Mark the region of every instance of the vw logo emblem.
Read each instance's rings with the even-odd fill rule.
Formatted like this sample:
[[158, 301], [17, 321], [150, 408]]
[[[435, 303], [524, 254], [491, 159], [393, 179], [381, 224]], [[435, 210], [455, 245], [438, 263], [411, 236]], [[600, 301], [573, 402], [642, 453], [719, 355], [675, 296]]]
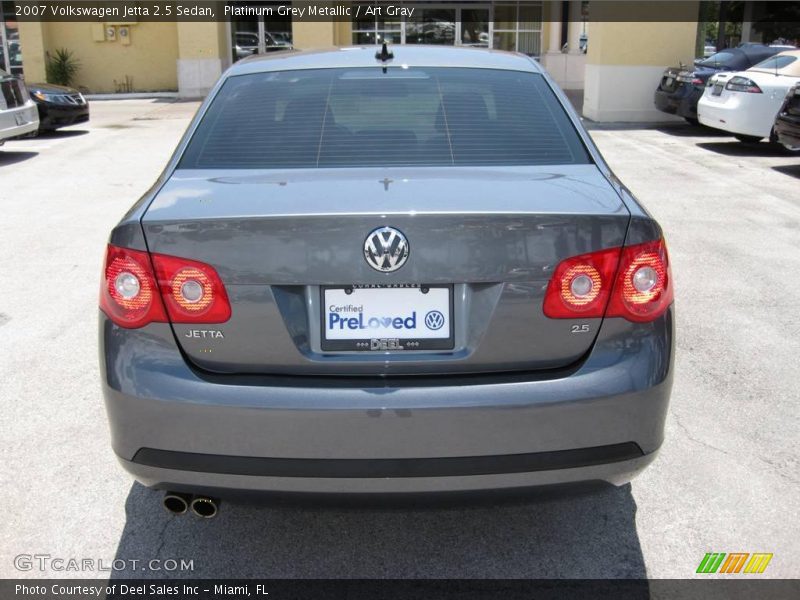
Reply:
[[376, 229], [369, 234], [364, 243], [364, 254], [366, 261], [373, 269], [383, 272], [391, 272], [395, 271], [404, 265], [409, 255], [409, 245], [405, 236], [398, 230], [388, 226]]
[[444, 317], [442, 313], [436, 310], [432, 310], [427, 313], [424, 320], [426, 327], [431, 330], [439, 330], [443, 326], [445, 321]]

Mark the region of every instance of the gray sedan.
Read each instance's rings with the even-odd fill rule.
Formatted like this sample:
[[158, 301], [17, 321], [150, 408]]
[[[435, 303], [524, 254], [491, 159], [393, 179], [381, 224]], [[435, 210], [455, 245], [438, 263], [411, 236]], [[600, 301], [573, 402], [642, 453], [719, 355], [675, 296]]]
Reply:
[[103, 386], [115, 451], [124, 467], [144, 484], [165, 490], [168, 510], [214, 516], [218, 498], [232, 492], [367, 494], [515, 489], [583, 481], [626, 482], [653, 460], [662, 440], [673, 366], [673, 285], [662, 230], [608, 168], [561, 91], [534, 60], [522, 55], [471, 49], [400, 46], [393, 49], [357, 48], [256, 57], [237, 63], [223, 75], [199, 111], [161, 177], [111, 232], [101, 287], [100, 337]]

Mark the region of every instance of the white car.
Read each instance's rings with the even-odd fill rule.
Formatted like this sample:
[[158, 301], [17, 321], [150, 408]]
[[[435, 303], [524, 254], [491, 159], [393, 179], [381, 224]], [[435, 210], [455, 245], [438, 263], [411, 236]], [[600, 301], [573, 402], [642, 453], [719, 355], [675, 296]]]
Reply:
[[23, 81], [19, 77], [11, 76], [0, 68], [0, 146], [6, 139], [37, 131], [39, 126], [38, 110], [36, 105], [31, 99]]
[[730, 132], [739, 140], [745, 142], [757, 142], [764, 138], [774, 141], [773, 123], [787, 93], [800, 79], [800, 50], [792, 50], [779, 53], [742, 72], [723, 72], [713, 75], [709, 80], [698, 104], [698, 121], [704, 125]]

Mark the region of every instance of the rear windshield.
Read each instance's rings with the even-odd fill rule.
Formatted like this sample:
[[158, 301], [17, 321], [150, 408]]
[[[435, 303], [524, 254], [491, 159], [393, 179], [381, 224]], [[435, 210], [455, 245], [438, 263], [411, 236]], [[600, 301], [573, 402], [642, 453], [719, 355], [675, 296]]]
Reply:
[[778, 55], [767, 59], [755, 65], [752, 69], [765, 70], [772, 70], [785, 68], [793, 63], [797, 60], [795, 56], [789, 55]]
[[229, 78], [214, 99], [190, 141], [178, 167], [187, 169], [286, 168], [385, 166], [447, 166], [578, 164], [591, 162], [586, 151], [560, 103], [541, 75], [525, 72], [460, 68], [389, 68], [385, 74], [380, 67], [371, 68], [302, 70], [249, 74]]
[[741, 60], [742, 56], [739, 52], [721, 51], [701, 60], [695, 62], [707, 66], [726, 66]]

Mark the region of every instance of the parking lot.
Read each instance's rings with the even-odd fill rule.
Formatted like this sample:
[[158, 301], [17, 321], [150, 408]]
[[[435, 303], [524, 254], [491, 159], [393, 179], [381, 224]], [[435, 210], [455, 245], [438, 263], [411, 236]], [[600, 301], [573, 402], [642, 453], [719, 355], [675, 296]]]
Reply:
[[[184, 559], [193, 561], [193, 570], [169, 575], [208, 577], [629, 577], [690, 578], [706, 552], [773, 552], [765, 577], [799, 578], [797, 516], [800, 512], [800, 394], [797, 387], [800, 334], [795, 277], [800, 268], [800, 158], [764, 144], [748, 146], [711, 131], [679, 123], [659, 127], [597, 126], [591, 132], [610, 165], [663, 225], [672, 256], [678, 322], [676, 375], [664, 446], [657, 461], [629, 486], [588, 494], [469, 506], [364, 508], [224, 504], [214, 520], [169, 516], [160, 505], [161, 494], [131, 482], [112, 455], [100, 389], [97, 355], [97, 297], [104, 247], [110, 228], [156, 178], [198, 104], [148, 100], [93, 102], [91, 123], [34, 139], [7, 142], [0, 150], [0, 392], [3, 425], [0, 434], [0, 476], [4, 498], [4, 525], [0, 530], [0, 577], [108, 576], [105, 572], [18, 571], [13, 560], [19, 554], [45, 554], [66, 559], [122, 560]], [[162, 576], [128, 563], [121, 576]]]

